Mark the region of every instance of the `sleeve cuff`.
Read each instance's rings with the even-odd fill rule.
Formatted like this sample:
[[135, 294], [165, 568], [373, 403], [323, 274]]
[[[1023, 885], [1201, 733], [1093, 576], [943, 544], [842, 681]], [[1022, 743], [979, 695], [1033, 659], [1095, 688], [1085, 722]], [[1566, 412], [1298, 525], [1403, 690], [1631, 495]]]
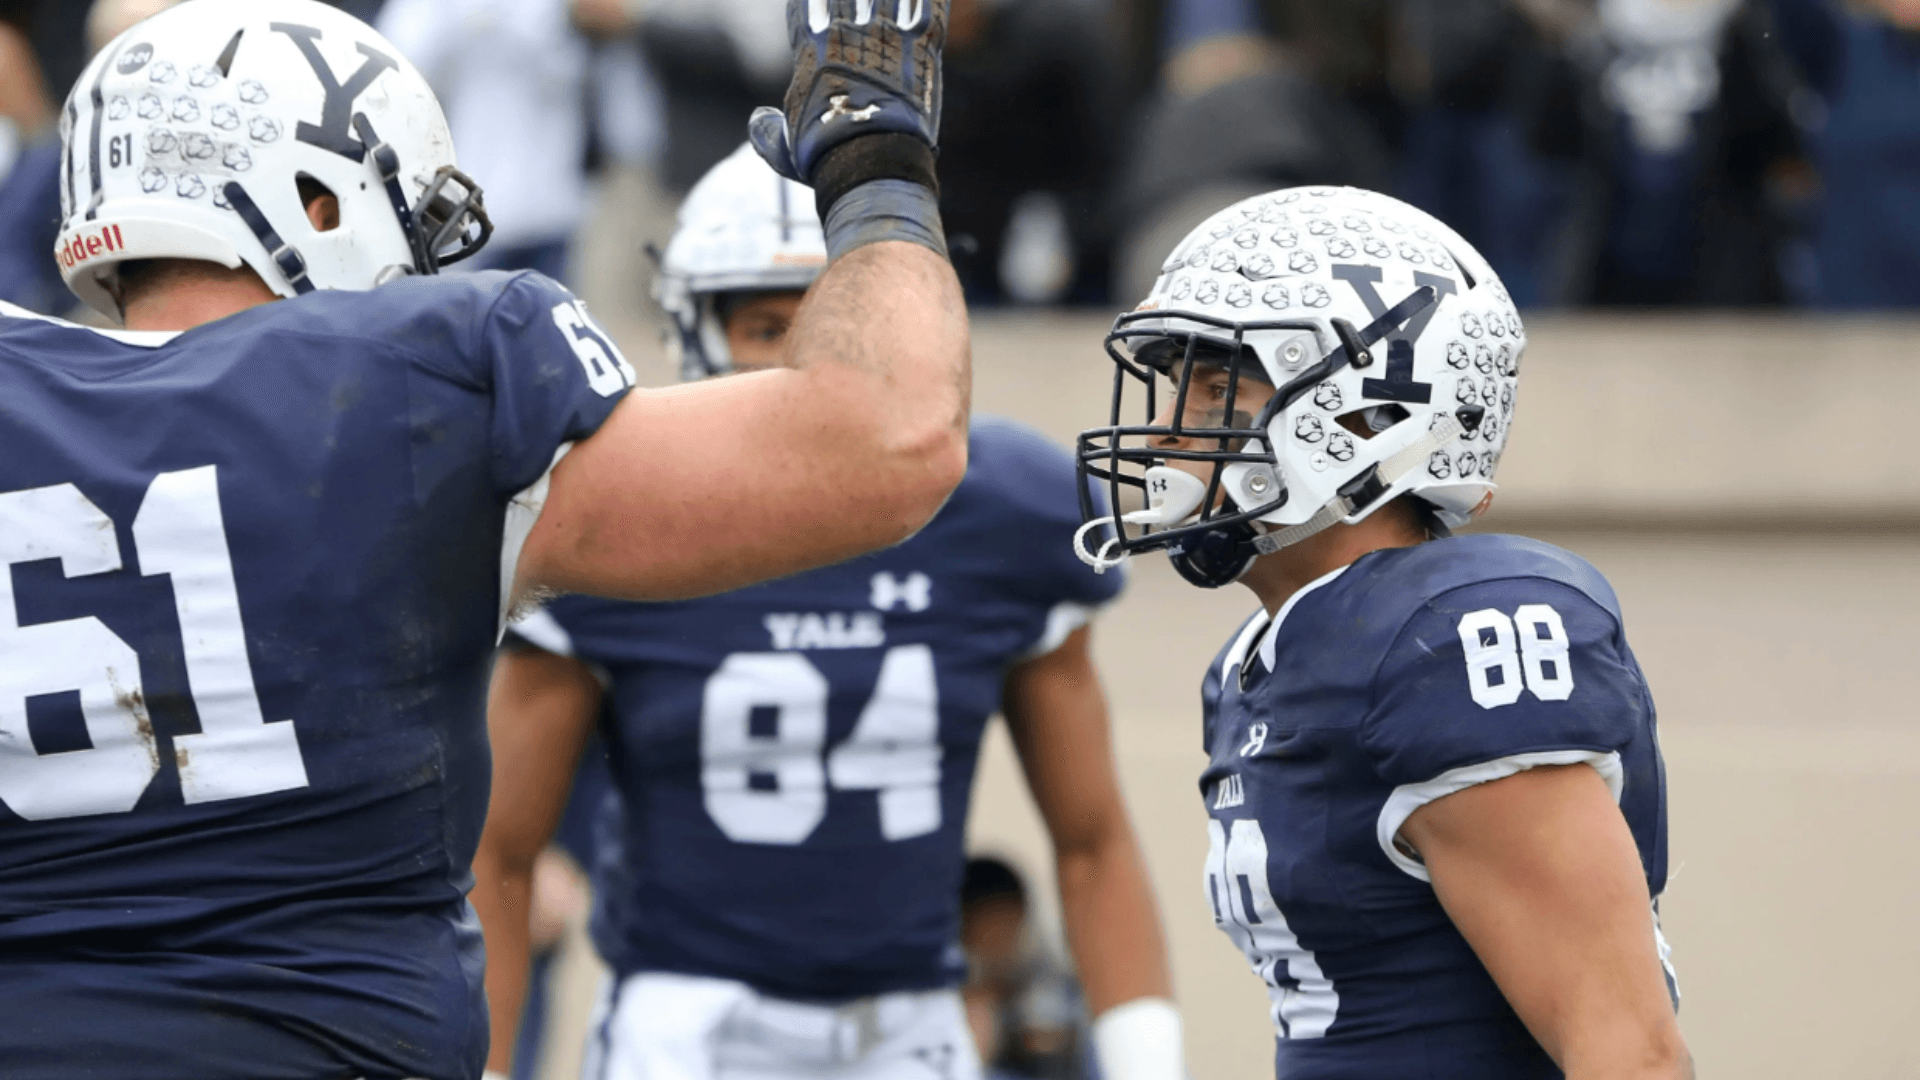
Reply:
[[1404, 823], [1418, 809], [1441, 798], [1468, 788], [1508, 777], [1535, 767], [1588, 763], [1602, 776], [1617, 804], [1621, 797], [1625, 779], [1619, 753], [1582, 750], [1559, 750], [1518, 754], [1450, 770], [1429, 781], [1396, 787], [1385, 803], [1377, 819], [1377, 841], [1384, 854], [1402, 871], [1420, 880], [1431, 882], [1425, 865], [1399, 848], [1395, 842]]
[[1018, 662], [1025, 662], [1043, 657], [1059, 649], [1072, 634], [1090, 623], [1097, 614], [1099, 608], [1071, 602], [1063, 602], [1054, 606], [1049, 612], [1040, 638], [1025, 652], [1019, 656]]

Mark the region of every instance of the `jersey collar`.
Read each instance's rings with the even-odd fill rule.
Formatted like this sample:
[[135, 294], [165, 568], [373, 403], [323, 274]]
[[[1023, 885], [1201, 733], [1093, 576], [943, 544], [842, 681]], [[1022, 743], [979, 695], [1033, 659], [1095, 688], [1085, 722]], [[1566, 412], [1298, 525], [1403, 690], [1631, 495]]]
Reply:
[[1274, 671], [1277, 663], [1277, 639], [1280, 629], [1289, 615], [1305, 596], [1332, 582], [1349, 569], [1352, 564], [1348, 564], [1319, 577], [1301, 588], [1291, 596], [1273, 618], [1260, 639], [1258, 656], [1268, 672]]
[[93, 327], [34, 312], [0, 300], [0, 318], [22, 319], [48, 323], [65, 328], [87, 331], [124, 344], [145, 348], [157, 348], [167, 345], [180, 335], [177, 331], [137, 331]]

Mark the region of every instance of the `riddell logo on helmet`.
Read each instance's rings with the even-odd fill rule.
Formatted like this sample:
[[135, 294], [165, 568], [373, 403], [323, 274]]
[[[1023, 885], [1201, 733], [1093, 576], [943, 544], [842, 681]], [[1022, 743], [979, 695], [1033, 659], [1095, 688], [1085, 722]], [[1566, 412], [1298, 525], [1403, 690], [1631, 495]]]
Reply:
[[126, 246], [119, 225], [111, 225], [94, 234], [77, 236], [57, 249], [56, 258], [63, 268], [70, 269], [77, 265], [105, 254], [123, 250]]

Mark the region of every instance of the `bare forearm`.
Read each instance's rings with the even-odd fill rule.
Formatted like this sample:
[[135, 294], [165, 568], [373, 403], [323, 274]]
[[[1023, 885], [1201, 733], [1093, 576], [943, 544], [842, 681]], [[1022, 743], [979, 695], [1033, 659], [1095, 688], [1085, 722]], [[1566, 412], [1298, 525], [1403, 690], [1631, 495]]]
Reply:
[[842, 364], [886, 377], [907, 395], [923, 390], [929, 402], [948, 404], [952, 411], [948, 422], [964, 425], [964, 413], [970, 393], [969, 332], [963, 296], [951, 264], [926, 248], [897, 240], [863, 246], [835, 262], [811, 289], [792, 329], [793, 367], [804, 370], [826, 363]]
[[1057, 872], [1066, 932], [1087, 996], [1090, 1013], [1096, 1016], [1115, 1006], [1142, 997], [1171, 997], [1171, 983], [1163, 934], [1141, 856], [1131, 831], [1122, 824], [1100, 843], [1085, 850], [1061, 852], [1057, 858]]
[[520, 1016], [526, 994], [531, 964], [529, 924], [532, 894], [531, 868], [504, 871], [477, 859], [475, 867], [476, 884], [469, 898], [482, 921], [486, 948], [485, 980], [491, 1024], [491, 1044], [487, 1068], [502, 1072], [510, 1072]]
[[1664, 1031], [1625, 1030], [1616, 1032], [1587, 1031], [1581, 1045], [1563, 1054], [1563, 1068], [1568, 1080], [1694, 1080], [1695, 1074], [1691, 1057], [1676, 1029]]

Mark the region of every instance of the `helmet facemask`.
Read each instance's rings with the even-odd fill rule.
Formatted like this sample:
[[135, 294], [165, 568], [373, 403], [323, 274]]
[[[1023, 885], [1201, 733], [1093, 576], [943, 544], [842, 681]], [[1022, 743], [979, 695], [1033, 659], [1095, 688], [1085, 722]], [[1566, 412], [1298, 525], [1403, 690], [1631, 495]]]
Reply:
[[[1283, 465], [1271, 449], [1276, 419], [1343, 369], [1373, 364], [1372, 346], [1437, 302], [1436, 291], [1423, 286], [1362, 330], [1343, 319], [1236, 322], [1199, 312], [1143, 310], [1121, 315], [1104, 343], [1116, 369], [1109, 426], [1081, 433], [1076, 457], [1083, 476], [1107, 486], [1110, 505], [1116, 508], [1145, 499], [1145, 508], [1100, 517], [1086, 485], [1081, 486], [1083, 525], [1075, 547], [1083, 560], [1100, 569], [1118, 565], [1131, 555], [1167, 549], [1181, 575], [1203, 587], [1220, 587], [1237, 579], [1255, 559], [1326, 528], [1319, 518], [1273, 531], [1267, 520], [1287, 506], [1290, 495]], [[1197, 375], [1222, 372], [1227, 386], [1218, 424], [1196, 425], [1189, 407]], [[1363, 509], [1387, 490], [1368, 471], [1343, 491], [1342, 516]], [[1144, 390], [1146, 424], [1124, 424], [1129, 386]], [[1244, 406], [1249, 382], [1276, 388], [1250, 413]], [[1168, 382], [1173, 402], [1169, 424], [1160, 423], [1160, 380]], [[1206, 480], [1170, 465], [1173, 461], [1209, 463]], [[1086, 535], [1104, 526], [1113, 533], [1096, 551]], [[1392, 406], [1376, 406], [1364, 411], [1393, 420]]]

